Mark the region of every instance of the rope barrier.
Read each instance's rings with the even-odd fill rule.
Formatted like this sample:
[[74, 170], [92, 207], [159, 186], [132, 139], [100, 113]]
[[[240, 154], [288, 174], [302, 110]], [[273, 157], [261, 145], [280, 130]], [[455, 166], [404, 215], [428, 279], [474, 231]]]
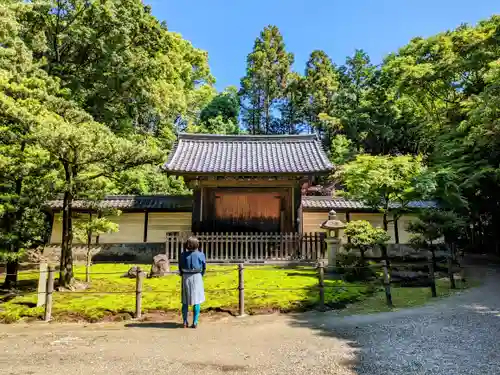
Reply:
[[[384, 266], [382, 265], [368, 265], [366, 266], [326, 266], [322, 268], [325, 270], [334, 270], [336, 271], [362, 269], [377, 269], [382, 271]], [[418, 266], [421, 267], [427, 267], [429, 262], [423, 262], [421, 263], [404, 264], [398, 263], [390, 263], [389, 268], [410, 268]], [[28, 271], [22, 270], [15, 274], [0, 273], [0, 276], [33, 275], [38, 275], [41, 273], [48, 273], [48, 270]], [[229, 270], [207, 270], [205, 275], [216, 275], [237, 273], [238, 269], [236, 268]], [[119, 271], [121, 272], [94, 272], [90, 271], [90, 276], [101, 275], [122, 275], [125, 279], [127, 276], [127, 272]], [[297, 269], [291, 268], [288, 270], [297, 272], [302, 271], [306, 272], [309, 271], [315, 272], [320, 268], [316, 266], [308, 266], [310, 267], [301, 266], [302, 268]], [[276, 271], [277, 266], [269, 264], [269, 268], [264, 268], [266, 265], [257, 270], [260, 272], [265, 271]], [[474, 265], [460, 265], [454, 264], [453, 267], [461, 269], [472, 269], [478, 267]], [[168, 275], [180, 275], [179, 271], [171, 271], [164, 273]], [[449, 266], [438, 263], [438, 268], [447, 269]], [[86, 272], [74, 272], [73, 275], [86, 275]]]
[[[56, 293], [57, 294], [68, 294], [77, 295], [81, 294], [88, 295], [125, 295], [129, 294], [133, 295], [137, 294], [135, 290], [111, 291], [93, 291], [81, 290], [79, 291], [63, 290]], [[246, 292], [261, 292], [286, 291], [309, 290], [318, 290], [320, 286], [309, 286], [311, 287], [291, 288], [245, 288]], [[145, 289], [141, 293], [170, 294], [175, 295], [180, 293], [180, 290], [149, 290]], [[364, 286], [350, 285], [324, 285], [324, 289], [362, 288]], [[234, 292], [238, 291], [238, 288], [230, 288], [228, 289], [205, 289], [205, 293], [226, 292]], [[29, 294], [29, 292], [25, 292], [23, 293], [13, 293], [9, 295], [11, 296], [15, 295], [16, 297]]]

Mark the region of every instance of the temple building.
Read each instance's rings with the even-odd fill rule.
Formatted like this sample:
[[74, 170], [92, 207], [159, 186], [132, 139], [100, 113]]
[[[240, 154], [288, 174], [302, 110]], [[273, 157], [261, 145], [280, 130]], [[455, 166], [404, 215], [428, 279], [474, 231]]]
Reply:
[[174, 149], [164, 168], [167, 173], [182, 176], [193, 190], [192, 231], [197, 232], [300, 232], [300, 211], [302, 186], [312, 182], [317, 177], [333, 172], [333, 167], [315, 135], [277, 135], [265, 136], [237, 135], [217, 135], [180, 134]]

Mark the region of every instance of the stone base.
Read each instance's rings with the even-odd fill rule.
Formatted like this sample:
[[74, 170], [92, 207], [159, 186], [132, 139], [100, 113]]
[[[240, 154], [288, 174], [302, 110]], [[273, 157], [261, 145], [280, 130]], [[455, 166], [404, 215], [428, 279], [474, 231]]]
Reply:
[[336, 263], [336, 255], [339, 253], [341, 241], [337, 238], [326, 238], [325, 241], [327, 245], [327, 259], [325, 263], [327, 263], [324, 265], [335, 265]]
[[[390, 258], [422, 259], [427, 259], [429, 253], [426, 251], [416, 249], [406, 244], [388, 244], [388, 254]], [[364, 254], [368, 258], [380, 258], [382, 255], [380, 248], [376, 248], [376, 249], [368, 251]], [[355, 250], [350, 250], [348, 253], [343, 247], [339, 247], [338, 254], [355, 254], [359, 255], [359, 251]], [[436, 258], [441, 259], [441, 258], [445, 259], [448, 255], [448, 252], [444, 251], [436, 251]]]
[[[92, 262], [98, 263], [101, 262], [131, 263], [146, 264], [152, 264], [154, 256], [165, 253], [165, 243], [129, 243], [125, 244], [112, 244], [92, 245]], [[51, 263], [59, 263], [60, 255], [60, 246], [56, 245], [46, 246], [43, 252], [44, 259]], [[73, 258], [75, 263], [86, 263], [87, 248], [79, 244], [73, 246]]]

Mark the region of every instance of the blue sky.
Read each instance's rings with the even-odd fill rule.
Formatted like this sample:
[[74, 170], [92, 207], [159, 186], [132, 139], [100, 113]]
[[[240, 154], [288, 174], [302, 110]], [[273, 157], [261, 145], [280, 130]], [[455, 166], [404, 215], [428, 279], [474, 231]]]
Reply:
[[211, 70], [217, 80], [216, 87], [220, 90], [229, 85], [239, 85], [241, 77], [245, 74], [246, 56], [251, 51], [255, 39], [266, 25], [273, 24], [281, 29], [288, 51], [295, 53], [294, 69], [302, 73], [309, 54], [315, 49], [324, 49], [338, 65], [357, 48], [362, 48], [369, 54], [374, 62], [378, 63], [387, 54], [406, 44], [413, 36], [429, 36], [448, 29], [452, 29], [464, 22], [475, 23], [494, 14], [500, 14], [500, 0], [352, 0], [348, 1], [326, 0], [307, 1], [289, 0], [145, 0], [152, 5], [154, 15], [167, 22], [169, 29], [180, 33], [197, 47], [208, 51]]

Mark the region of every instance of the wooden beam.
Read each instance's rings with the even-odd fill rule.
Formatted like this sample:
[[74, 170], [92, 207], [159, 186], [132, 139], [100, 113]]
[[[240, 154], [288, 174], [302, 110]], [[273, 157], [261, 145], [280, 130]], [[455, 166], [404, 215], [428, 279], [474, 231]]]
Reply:
[[264, 178], [261, 179], [253, 180], [240, 180], [236, 179], [220, 180], [204, 180], [200, 181], [200, 185], [206, 187], [288, 187], [297, 186], [298, 184], [297, 180], [289, 179], [291, 180], [271, 180]]
[[148, 225], [149, 217], [149, 213], [146, 209], [144, 217], [144, 227], [143, 238], [143, 242], [145, 242], [146, 244], [148, 237]]
[[[346, 221], [348, 224], [351, 220], [350, 213], [352, 212], [348, 211], [345, 213], [346, 217]], [[351, 239], [352, 238], [348, 237], [347, 238], [348, 243], [351, 243]]]

